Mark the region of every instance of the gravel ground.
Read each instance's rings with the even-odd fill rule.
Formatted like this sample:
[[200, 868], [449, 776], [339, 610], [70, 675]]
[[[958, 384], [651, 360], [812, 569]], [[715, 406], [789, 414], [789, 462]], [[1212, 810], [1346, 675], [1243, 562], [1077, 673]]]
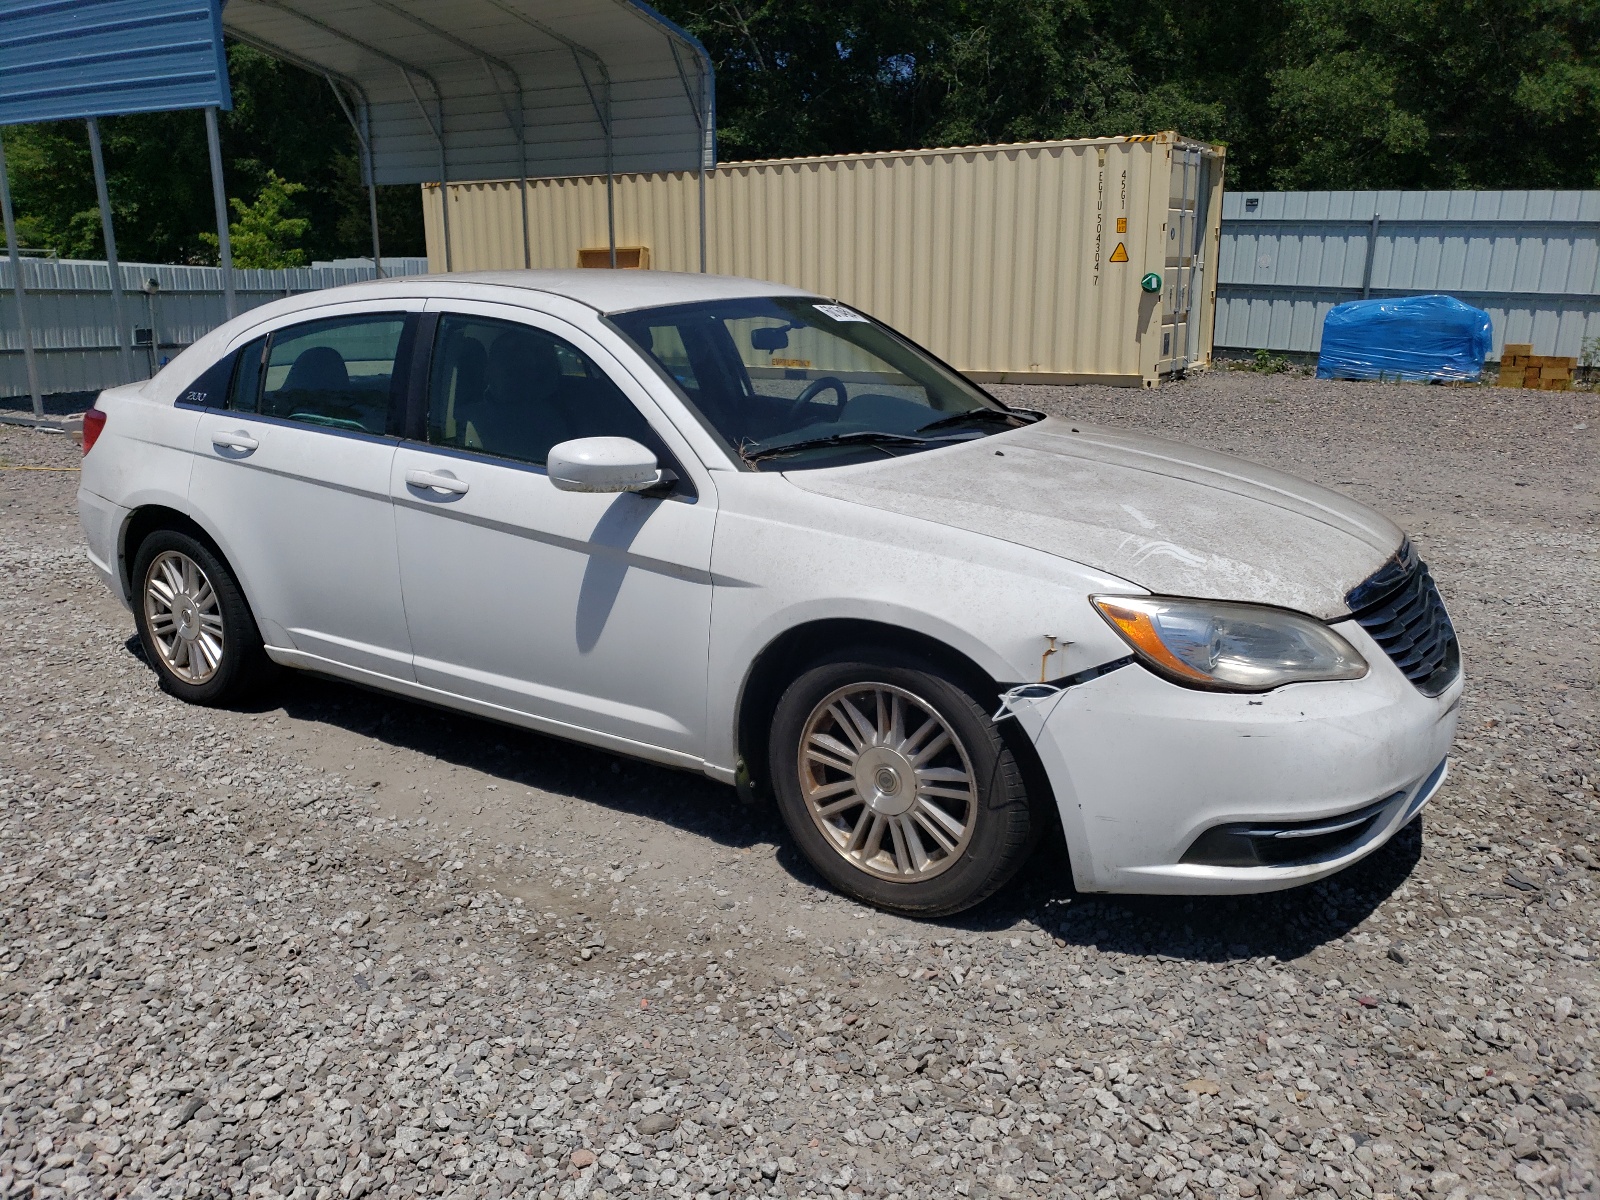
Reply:
[[0, 985], [0, 1196], [626, 1196], [1191, 1197], [1597, 1195], [1600, 860], [1596, 715], [1595, 396], [1345, 384], [1228, 373], [1151, 391], [1007, 389], [1009, 398], [1082, 418], [1167, 432], [1283, 466], [1375, 502], [1411, 529], [1456, 614], [1471, 674], [1453, 777], [1420, 820], [1375, 857], [1330, 882], [1270, 897], [1188, 901], [1077, 897], [1048, 857], [975, 914], [935, 924], [889, 918], [828, 894], [783, 845], [775, 819], [710, 782], [325, 682], [293, 677], [251, 711], [192, 710], [162, 693], [130, 642], [132, 622], [91, 576], [78, 547], [71, 470], [77, 452], [64, 437], [0, 427], [0, 657], [0, 893], [5, 899]]

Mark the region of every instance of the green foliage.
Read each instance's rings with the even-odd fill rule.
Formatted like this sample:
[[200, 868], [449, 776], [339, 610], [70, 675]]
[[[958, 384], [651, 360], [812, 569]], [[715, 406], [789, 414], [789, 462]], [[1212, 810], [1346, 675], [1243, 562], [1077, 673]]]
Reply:
[[1278, 187], [1413, 187], [1468, 188], [1595, 187], [1600, 180], [1600, 4], [1585, 0], [1289, 0], [1290, 18], [1280, 53], [1282, 64], [1270, 70], [1272, 122], [1269, 135], [1283, 150], [1262, 181]]
[[[297, 245], [307, 260], [371, 254], [367, 199], [360, 182], [354, 134], [326, 83], [247, 46], [235, 43], [228, 48], [234, 107], [220, 122], [225, 181], [231, 197], [261, 196], [273, 172], [305, 189], [294, 197], [297, 218], [309, 221]], [[216, 263], [215, 220], [203, 113], [191, 111], [104, 118], [100, 123], [119, 252], [125, 261]], [[84, 123], [75, 121], [9, 128], [3, 131], [21, 239], [25, 245], [75, 257], [100, 257], [104, 254]], [[379, 188], [380, 228], [385, 256], [423, 253], [420, 196], [416, 187]], [[242, 262], [240, 241], [234, 237], [235, 260]]]
[[1229, 142], [1229, 186], [1256, 188], [1600, 187], [1600, 0], [1157, 0], [1135, 5], [1103, 0], [664, 0], [660, 7], [706, 42], [718, 69], [719, 134], [722, 158], [767, 157], [1179, 129], [1188, 136]]
[[1264, 347], [1255, 351], [1252, 369], [1258, 373], [1271, 374], [1282, 373], [1290, 369], [1290, 362], [1286, 357], [1274, 355]]
[[[267, 179], [254, 203], [247, 205], [236, 197], [230, 199], [230, 205], [238, 220], [230, 223], [230, 245], [234, 266], [241, 268], [279, 268], [305, 266], [307, 261], [304, 251], [295, 244], [303, 238], [311, 224], [309, 218], [290, 216], [293, 197], [307, 190], [304, 185], [284, 180], [269, 168]], [[214, 253], [220, 255], [218, 235], [205, 232], [199, 237]]]
[[[1600, 188], [1600, 0], [1009, 0], [658, 0], [661, 8], [704, 40], [716, 63], [720, 154], [724, 160], [1176, 130], [1228, 145], [1228, 186], [1236, 188]], [[262, 197], [274, 173], [305, 188], [292, 198], [303, 235], [263, 234], [264, 255], [298, 249], [311, 259], [368, 254], [367, 208], [352, 131], [325, 83], [237, 43], [228, 50], [236, 109], [221, 122], [229, 195]], [[102, 120], [120, 250], [129, 261], [215, 262], [213, 215], [203, 117], [192, 111]], [[83, 125], [77, 122], [5, 130], [21, 233], [27, 245], [85, 257], [103, 253]], [[380, 224], [386, 254], [422, 253], [421, 206], [416, 187], [379, 190]]]

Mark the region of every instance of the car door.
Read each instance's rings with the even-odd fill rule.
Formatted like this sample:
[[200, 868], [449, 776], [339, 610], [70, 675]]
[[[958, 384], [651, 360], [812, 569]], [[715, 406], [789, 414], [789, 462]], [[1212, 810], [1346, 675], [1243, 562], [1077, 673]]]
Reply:
[[[397, 449], [391, 478], [403, 589], [418, 683], [532, 717], [541, 728], [697, 764], [704, 744], [714, 498], [707, 474], [634, 377], [595, 338], [557, 318], [486, 304], [432, 302], [440, 311], [431, 331], [425, 434]], [[543, 466], [551, 445], [585, 436], [626, 436], [647, 444], [683, 481], [669, 496], [573, 493], [554, 488]]]
[[285, 320], [238, 348], [224, 404], [212, 399], [198, 422], [189, 492], [192, 507], [209, 523], [238, 572], [269, 646], [297, 655], [299, 666], [337, 666], [411, 681], [410, 647], [402, 600], [389, 483], [405, 402], [408, 357], [421, 300], [411, 305], [343, 306]]

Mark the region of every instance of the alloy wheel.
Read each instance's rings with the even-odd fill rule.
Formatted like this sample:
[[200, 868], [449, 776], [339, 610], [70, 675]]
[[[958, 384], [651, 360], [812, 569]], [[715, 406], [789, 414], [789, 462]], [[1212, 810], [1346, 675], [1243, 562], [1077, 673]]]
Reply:
[[809, 815], [836, 852], [855, 867], [883, 879], [914, 884], [935, 877], [957, 862], [971, 840], [978, 810], [978, 794], [971, 761], [957, 734], [932, 705], [906, 690], [886, 684], [866, 683], [841, 687], [823, 698], [813, 709], [802, 730], [798, 759], [801, 790]]
[[145, 578], [144, 611], [151, 638], [164, 666], [182, 682], [199, 686], [213, 677], [223, 661], [224, 629], [218, 595], [202, 568], [192, 558], [178, 551], [165, 551], [153, 560]]

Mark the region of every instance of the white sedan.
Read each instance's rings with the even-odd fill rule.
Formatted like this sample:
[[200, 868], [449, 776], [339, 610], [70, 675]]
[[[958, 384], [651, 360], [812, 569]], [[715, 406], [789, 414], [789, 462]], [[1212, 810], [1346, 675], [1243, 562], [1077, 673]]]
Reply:
[[1442, 783], [1463, 686], [1458, 643], [1433, 581], [1398, 528], [1362, 504], [1270, 469], [1170, 442], [1009, 408], [886, 327], [840, 302], [767, 282], [650, 272], [552, 271], [403, 278], [301, 296], [260, 307], [206, 335], [150, 381], [104, 391], [86, 419], [80, 513], [92, 564], [133, 612], [149, 660], [170, 692], [200, 705], [233, 702], [279, 665], [313, 671], [707, 775], [771, 797], [804, 855], [840, 890], [889, 910], [935, 916], [969, 907], [999, 889], [1058, 825], [1079, 891], [1213, 893], [1275, 890], [1326, 876], [1371, 853], [1411, 819]]

